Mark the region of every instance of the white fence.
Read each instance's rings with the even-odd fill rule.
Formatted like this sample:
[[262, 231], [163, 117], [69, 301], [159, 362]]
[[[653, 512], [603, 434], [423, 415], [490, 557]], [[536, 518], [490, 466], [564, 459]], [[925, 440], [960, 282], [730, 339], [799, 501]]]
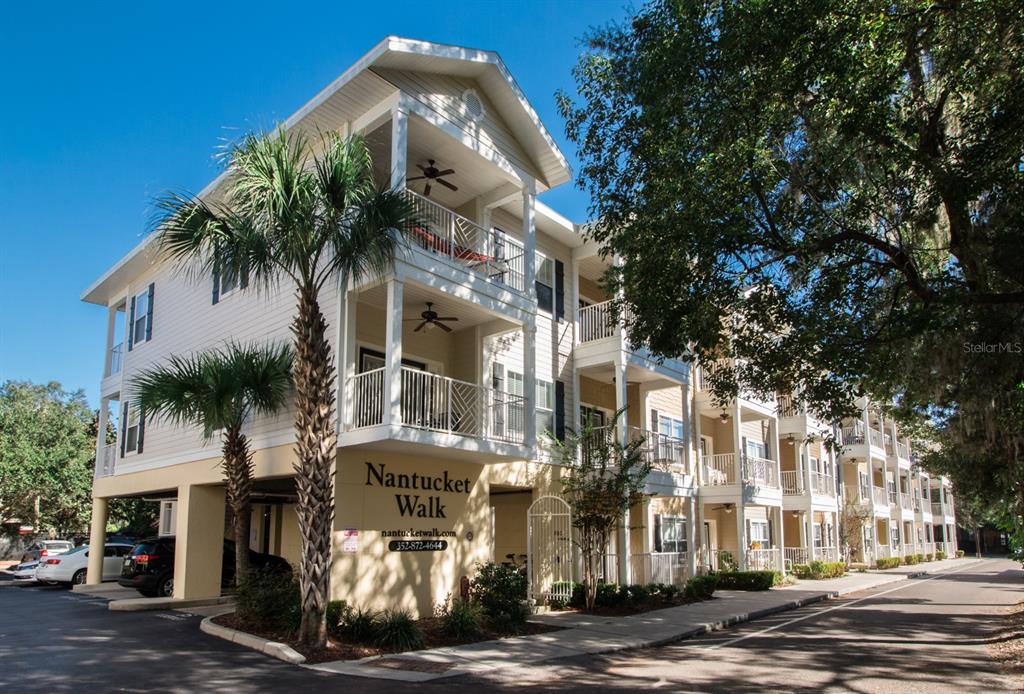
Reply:
[[769, 487], [778, 487], [779, 483], [777, 473], [777, 465], [775, 461], [754, 456], [745, 455], [743, 458], [743, 478], [746, 483]]
[[780, 568], [780, 550], [776, 549], [748, 549], [746, 553], [747, 563], [747, 570], [774, 570]]
[[732, 485], [737, 484], [736, 457], [734, 453], [722, 453], [705, 456], [705, 473], [704, 480], [707, 485], [714, 486]]
[[118, 448], [117, 444], [107, 444], [100, 449], [100, 453], [95, 468], [95, 477], [106, 477], [114, 474], [117, 457]]
[[804, 488], [801, 471], [799, 470], [781, 471], [781, 484], [784, 495], [800, 495], [804, 493]]
[[612, 337], [617, 334], [623, 322], [628, 322], [630, 315], [628, 308], [623, 307], [625, 313], [616, 321], [613, 312], [613, 300], [609, 300], [589, 305], [577, 309], [577, 343], [583, 343]]
[[638, 584], [658, 583], [682, 586], [689, 577], [687, 552], [678, 552], [674, 553], [644, 553], [631, 555], [630, 560], [631, 583]]

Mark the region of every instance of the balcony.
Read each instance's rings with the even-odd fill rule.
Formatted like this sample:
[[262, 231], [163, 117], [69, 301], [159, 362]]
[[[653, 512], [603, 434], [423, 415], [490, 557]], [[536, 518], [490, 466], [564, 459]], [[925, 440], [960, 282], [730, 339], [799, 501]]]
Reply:
[[345, 431], [365, 436], [353, 436], [346, 442], [353, 445], [374, 440], [364, 435], [386, 428], [382, 438], [426, 443], [445, 448], [453, 446], [460, 449], [473, 450], [458, 443], [474, 441], [489, 444], [505, 445], [504, 455], [522, 455], [524, 442], [525, 397], [408, 367], [401, 367], [399, 402], [400, 422], [389, 422], [389, 409], [385, 394], [386, 367], [381, 367], [351, 376], [347, 384], [352, 414]]
[[[577, 309], [577, 344], [583, 344], [613, 337], [619, 334], [621, 327], [621, 322], [615, 320], [612, 308], [613, 304], [612, 300], [602, 302], [582, 307]], [[621, 318], [628, 321], [628, 313]]]
[[844, 427], [841, 430], [843, 445], [849, 446], [854, 445], [864, 445], [867, 438], [871, 446], [881, 449], [885, 449], [886, 441], [891, 438], [887, 435], [883, 435], [881, 431], [873, 428], [868, 428], [866, 438], [864, 426], [859, 425], [854, 426]]
[[498, 230], [488, 230], [469, 219], [411, 190], [406, 190], [406, 198], [412, 206], [415, 220], [406, 230], [411, 243], [416, 247], [445, 259], [504, 289], [525, 295], [524, 246], [520, 241]]
[[835, 478], [813, 470], [809, 474], [809, 484], [805, 484], [803, 471], [799, 470], [781, 471], [781, 482], [784, 496], [798, 496], [809, 492], [815, 496], [836, 497]]
[[872, 499], [875, 505], [880, 506], [888, 506], [888, 495], [884, 487], [874, 486], [872, 488]]
[[746, 455], [740, 456], [741, 460], [742, 474], [738, 474], [737, 465], [737, 455], [732, 453], [710, 455], [705, 457], [705, 483], [711, 486], [725, 486], [737, 484], [737, 480], [742, 479], [745, 484], [778, 489], [780, 487], [777, 473], [776, 462], [768, 459]]
[[653, 583], [669, 585], [683, 586], [689, 577], [689, 555], [687, 551], [686, 552], [642, 553], [630, 555], [630, 581], [637, 584], [648, 584]]
[[942, 506], [941, 502], [936, 501], [932, 501], [931, 506], [931, 511], [933, 515], [940, 515], [938, 516], [944, 515], [942, 510]]
[[[683, 489], [691, 489], [694, 485], [694, 480], [687, 464], [686, 455], [686, 446], [683, 440], [656, 432], [630, 426], [627, 430], [627, 440], [631, 443], [638, 443], [645, 462], [651, 466], [651, 472], [648, 477], [646, 486], [649, 493], [677, 493]], [[590, 438], [582, 441], [582, 451], [585, 456], [590, 445], [606, 444], [617, 439], [619, 429], [615, 426], [595, 427], [590, 434]]]

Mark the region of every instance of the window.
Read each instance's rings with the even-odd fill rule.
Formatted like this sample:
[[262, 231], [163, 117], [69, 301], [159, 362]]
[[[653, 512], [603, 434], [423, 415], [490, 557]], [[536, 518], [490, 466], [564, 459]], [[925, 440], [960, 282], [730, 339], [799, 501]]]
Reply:
[[230, 259], [218, 273], [219, 285], [219, 295], [222, 299], [239, 287], [239, 276], [232, 266]]
[[133, 301], [134, 309], [132, 313], [132, 322], [131, 331], [133, 344], [138, 344], [147, 340], [148, 325], [150, 312], [149, 307], [149, 290], [137, 294]]
[[538, 302], [538, 308], [549, 313], [553, 313], [554, 303], [554, 295], [555, 279], [554, 264], [553, 260], [537, 253], [536, 258], [536, 281], [535, 283]]
[[750, 520], [748, 523], [749, 545], [759, 545], [759, 548], [768, 548], [767, 546], [770, 542], [770, 530], [768, 520]]
[[745, 443], [745, 452], [748, 457], [753, 457], [767, 459], [767, 447], [764, 442], [750, 439], [744, 439]]
[[546, 431], [554, 433], [554, 408], [555, 404], [554, 389], [553, 383], [551, 382], [538, 379], [536, 382], [536, 430], [538, 434]]
[[138, 452], [141, 436], [141, 424], [142, 422], [141, 409], [138, 401], [130, 401], [127, 405], [127, 412], [125, 418], [125, 452]]
[[160, 502], [160, 510], [158, 536], [164, 536], [174, 535], [176, 531], [176, 500], [164, 500]]
[[684, 439], [684, 429], [682, 420], [660, 414], [658, 418], [659, 433], [668, 436], [680, 439]]
[[[507, 375], [507, 394], [521, 397], [525, 396], [523, 374], [508, 370]], [[509, 431], [519, 434], [523, 433], [524, 429], [524, 413], [522, 408], [515, 407], [510, 409], [508, 420]]]
[[859, 471], [860, 493], [862, 500], [870, 500], [870, 488], [868, 474], [863, 471]]
[[811, 472], [820, 472], [820, 463], [818, 458], [811, 456], [809, 459], [809, 464]]
[[813, 523], [812, 528], [813, 543], [815, 548], [819, 548], [823, 547], [823, 529], [821, 523]]
[[682, 553], [688, 551], [686, 517], [655, 515], [655, 534], [656, 544], [655, 551], [666, 553]]
[[599, 428], [606, 425], [607, 417], [605, 411], [598, 408], [585, 405], [580, 405], [580, 422], [584, 425], [589, 422], [592, 427]]

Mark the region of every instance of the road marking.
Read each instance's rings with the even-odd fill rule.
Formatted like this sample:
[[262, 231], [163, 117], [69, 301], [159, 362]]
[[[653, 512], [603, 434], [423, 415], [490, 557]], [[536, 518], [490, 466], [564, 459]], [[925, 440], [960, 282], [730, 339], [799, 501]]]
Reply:
[[969, 568], [975, 568], [975, 561], [967, 566], [955, 570], [939, 572], [924, 578], [903, 581], [896, 587], [822, 610], [809, 613], [763, 629], [753, 633], [740, 636], [708, 647], [708, 650], [716, 650], [720, 648], [727, 647], [744, 640], [758, 637], [770, 632], [807, 619], [834, 611], [848, 608], [859, 603], [870, 600], [917, 585], [937, 578], [946, 575], [954, 574]]

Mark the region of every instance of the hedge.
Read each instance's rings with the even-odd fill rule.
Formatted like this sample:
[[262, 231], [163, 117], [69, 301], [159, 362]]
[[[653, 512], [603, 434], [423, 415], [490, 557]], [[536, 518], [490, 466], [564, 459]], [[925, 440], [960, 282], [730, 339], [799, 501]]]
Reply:
[[965, 551], [960, 549], [956, 550], [956, 557], [959, 558], [963, 558], [965, 555]]
[[773, 586], [781, 584], [782, 576], [781, 572], [770, 570], [763, 570], [759, 571], [736, 571], [713, 573], [717, 580], [717, 588], [721, 590], [736, 590], [755, 591], [768, 590]]
[[816, 560], [806, 564], [798, 564], [793, 566], [792, 571], [798, 578], [803, 579], [817, 580], [840, 577], [844, 575], [846, 571], [846, 566], [844, 562], [827, 562]]
[[889, 558], [880, 558], [876, 560], [876, 568], [881, 569], [891, 569], [900, 566], [901, 560], [899, 557], [891, 557]]
[[716, 575], [694, 576], [687, 581], [684, 590], [684, 598], [696, 600], [705, 600], [711, 598], [718, 585], [718, 579]]
[[913, 565], [919, 563], [918, 555], [908, 554], [903, 559], [903, 565]]
[[934, 557], [937, 560], [944, 560], [948, 557], [946, 552], [942, 550], [939, 550], [935, 552]]

